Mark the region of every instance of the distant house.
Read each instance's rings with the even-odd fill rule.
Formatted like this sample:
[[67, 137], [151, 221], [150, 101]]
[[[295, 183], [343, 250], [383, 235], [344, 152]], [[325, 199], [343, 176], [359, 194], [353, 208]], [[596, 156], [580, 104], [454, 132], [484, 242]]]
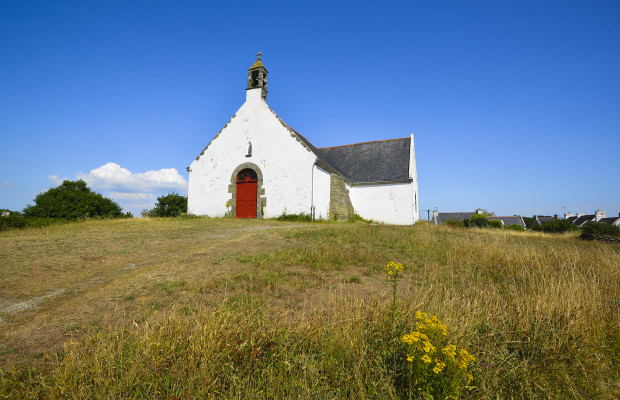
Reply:
[[512, 216], [489, 216], [486, 218], [490, 221], [493, 220], [497, 220], [501, 221], [504, 226], [517, 225], [522, 226], [525, 230], [526, 226], [526, 225], [521, 215], [514, 215]]
[[[436, 210], [433, 213], [432, 223], [435, 225], [444, 224], [448, 221], [463, 221], [467, 219], [471, 219], [472, 216], [476, 214], [483, 214], [483, 210], [479, 208], [479, 209], [473, 212], [449, 212], [443, 213]], [[526, 227], [525, 223], [522, 217], [518, 215], [512, 216], [487, 216], [487, 220], [497, 220], [501, 221], [504, 226], [507, 226], [515, 224], [523, 227], [524, 228]]]
[[533, 217], [533, 221], [531, 227], [540, 226], [544, 223], [546, 222], [558, 220], [561, 218], [557, 214], [553, 216], [549, 216], [535, 215]]
[[599, 221], [597, 222], [600, 222], [620, 227], [620, 213], [619, 216], [615, 217], [611, 217], [603, 218]]
[[433, 213], [432, 224], [437, 225], [444, 224], [448, 221], [463, 221], [472, 217], [477, 212], [446, 212], [448, 213], [441, 212], [441, 213], [436, 210]]
[[576, 226], [581, 227], [585, 226], [589, 222], [599, 222], [617, 226], [620, 226], [620, 215], [617, 217], [607, 217], [606, 212], [600, 210], [596, 210], [594, 214], [577, 213], [576, 215], [569, 213], [565, 214], [565, 218]]
[[10, 212], [6, 210], [3, 210], [1, 214], [2, 217], [9, 216], [10, 214]]

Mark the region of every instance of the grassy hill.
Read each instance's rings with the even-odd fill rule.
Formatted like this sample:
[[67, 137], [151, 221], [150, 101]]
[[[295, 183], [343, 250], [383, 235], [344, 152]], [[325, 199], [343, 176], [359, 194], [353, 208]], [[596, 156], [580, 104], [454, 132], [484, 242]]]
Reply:
[[[553, 235], [539, 233], [423, 226], [401, 227], [355, 223], [291, 223], [275, 221], [207, 219], [135, 219], [88, 222], [0, 233], [0, 397], [17, 398], [420, 398], [426, 391], [437, 398], [456, 392], [461, 398], [611, 399], [620, 397], [620, 245], [580, 241], [575, 234]], [[447, 336], [429, 334], [437, 348], [428, 366], [401, 337], [414, 332], [431, 332], [418, 312], [425, 312], [447, 327]], [[464, 370], [471, 374], [471, 382], [456, 365], [433, 373], [450, 343], [476, 357]], [[384, 267], [392, 260], [405, 266], [394, 291]]]

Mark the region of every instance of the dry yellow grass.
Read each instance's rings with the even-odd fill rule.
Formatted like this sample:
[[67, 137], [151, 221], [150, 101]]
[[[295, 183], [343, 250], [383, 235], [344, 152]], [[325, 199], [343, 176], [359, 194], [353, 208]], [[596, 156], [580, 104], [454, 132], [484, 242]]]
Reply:
[[[190, 219], [186, 220], [130, 220], [108, 221], [0, 233], [0, 308], [38, 298], [33, 308], [0, 314], [2, 385], [5, 391], [23, 381], [23, 395], [86, 397], [152, 397], [155, 393], [188, 397], [256, 397], [289, 396], [313, 397], [311, 393], [323, 393], [324, 397], [395, 397], [402, 394], [380, 361], [394, 339], [385, 337], [390, 295], [382, 270], [389, 260], [403, 263], [407, 268], [398, 288], [398, 328], [404, 333], [411, 328], [413, 311], [422, 310], [438, 316], [451, 330], [451, 339], [476, 355], [475, 388], [466, 395], [473, 398], [615, 398], [619, 397], [620, 246], [578, 240], [574, 234], [557, 235], [523, 232], [454, 229], [421, 225], [406, 227], [358, 224], [294, 224], [281, 222]], [[271, 348], [275, 358], [255, 357], [238, 347], [253, 340]], [[62, 350], [67, 339], [75, 343], [58, 359], [34, 356]], [[177, 354], [179, 338], [192, 338], [172, 364], [166, 354]], [[120, 367], [131, 370], [129, 376], [112, 373]], [[264, 372], [247, 376], [252, 365]], [[154, 342], [167, 351], [152, 352]], [[40, 381], [55, 388], [45, 392]], [[7, 373], [14, 362], [23, 366]], [[164, 375], [167, 382], [155, 382]]]

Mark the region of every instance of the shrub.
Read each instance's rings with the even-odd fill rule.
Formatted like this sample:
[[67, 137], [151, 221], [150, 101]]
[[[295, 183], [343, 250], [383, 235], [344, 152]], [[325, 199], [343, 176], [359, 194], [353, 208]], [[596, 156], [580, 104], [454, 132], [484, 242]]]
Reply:
[[517, 224], [512, 224], [508, 226], [505, 228], [507, 229], [518, 231], [523, 231], [526, 229], [522, 226]]
[[582, 228], [582, 232], [579, 238], [586, 240], [591, 240], [596, 238], [596, 236], [607, 236], [620, 237], [620, 227], [608, 224], [597, 222], [589, 222]]
[[526, 226], [526, 229], [530, 229], [532, 227], [534, 220], [534, 218], [532, 217], [522, 217]]
[[356, 213], [355, 212], [351, 218], [349, 218], [349, 222], [355, 222], [357, 221], [367, 223], [371, 223], [374, 221], [365, 219], [358, 214]]
[[158, 201], [152, 210], [143, 210], [141, 214], [145, 217], [177, 217], [186, 215], [187, 213], [188, 202], [186, 197], [174, 192], [157, 198]]
[[312, 219], [311, 215], [305, 213], [295, 214], [287, 214], [286, 211], [283, 214], [276, 218], [277, 220], [282, 221], [304, 222], [310, 222], [313, 220]]
[[66, 219], [56, 218], [46, 218], [17, 216], [12, 216], [0, 217], [0, 231], [15, 229], [19, 229], [33, 227], [42, 227], [57, 224], [66, 223], [70, 221]]
[[489, 223], [489, 221], [486, 214], [475, 214], [469, 219], [464, 220], [464, 225], [468, 227], [473, 227], [484, 228], [488, 227]]
[[540, 231], [550, 233], [560, 233], [574, 231], [578, 228], [569, 221], [565, 219], [561, 219], [559, 220], [555, 220], [544, 222], [540, 225], [533, 226], [532, 230], [536, 231]]
[[463, 221], [458, 220], [458, 221], [451, 220], [447, 220], [445, 223], [447, 227], [456, 228], [463, 227], [465, 226], [463, 222]]
[[503, 229], [504, 227], [503, 223], [499, 220], [491, 220], [489, 221], [489, 225], [491, 228], [498, 229]]
[[80, 219], [98, 217], [127, 217], [127, 214], [123, 214], [120, 206], [112, 200], [104, 197], [100, 194], [91, 191], [84, 180], [73, 181], [65, 180], [62, 184], [37, 195], [35, 199], [35, 205], [30, 205], [25, 208], [23, 212], [24, 216], [28, 217], [49, 218]]

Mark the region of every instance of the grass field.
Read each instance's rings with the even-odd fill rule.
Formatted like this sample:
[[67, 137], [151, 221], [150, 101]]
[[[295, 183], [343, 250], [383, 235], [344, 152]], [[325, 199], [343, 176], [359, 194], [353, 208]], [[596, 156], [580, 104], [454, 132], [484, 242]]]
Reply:
[[[478, 399], [613, 399], [620, 398], [620, 245], [581, 241], [573, 234], [555, 235], [527, 232], [447, 228], [424, 225], [401, 227], [355, 223], [293, 223], [258, 220], [200, 219], [135, 219], [91, 222], [0, 232], [0, 397], [18, 398], [423, 398], [423, 385], [438, 398], [459, 385], [458, 397]], [[448, 329], [447, 340], [473, 354], [472, 382], [448, 381], [448, 371], [420, 376], [406, 360], [407, 351], [400, 338], [416, 329], [416, 310], [435, 315]], [[384, 269], [389, 260], [404, 264], [405, 270], [397, 285], [396, 303]]]

